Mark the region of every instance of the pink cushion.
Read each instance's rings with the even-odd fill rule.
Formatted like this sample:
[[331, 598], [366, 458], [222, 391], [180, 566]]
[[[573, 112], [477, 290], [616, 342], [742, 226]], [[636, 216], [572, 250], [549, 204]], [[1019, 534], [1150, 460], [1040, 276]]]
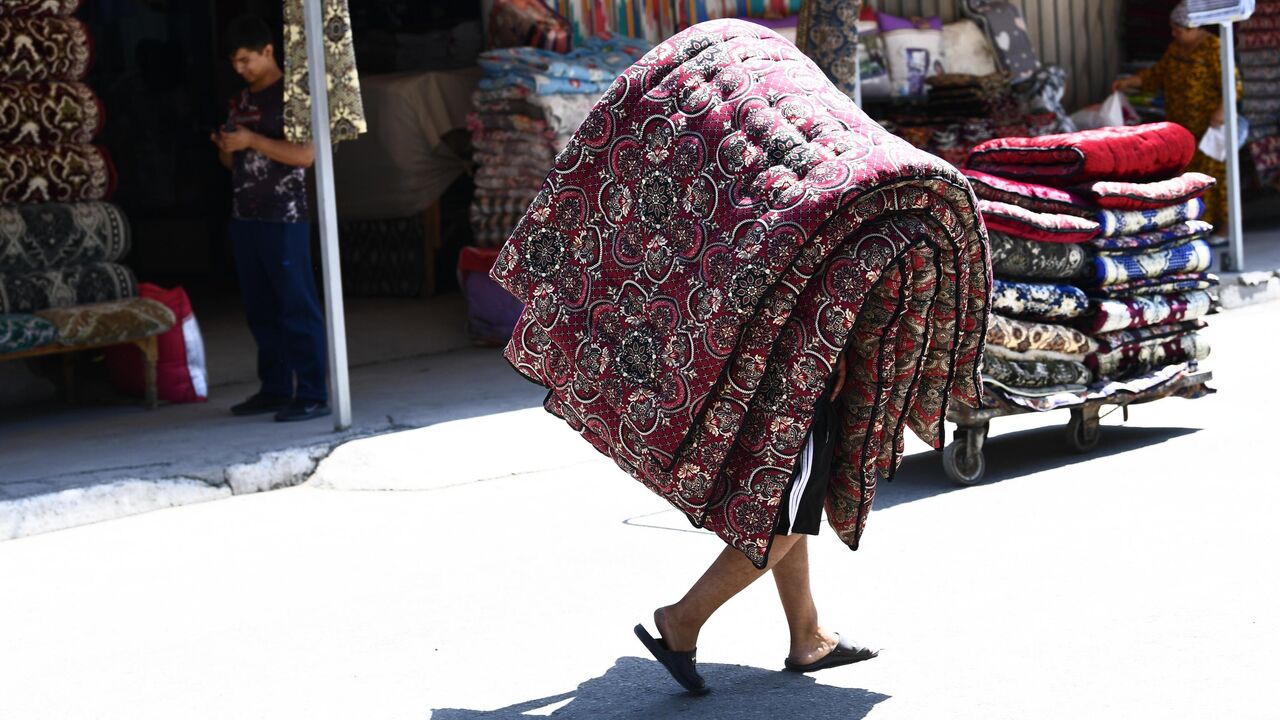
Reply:
[[1147, 183], [1104, 181], [1095, 182], [1085, 188], [1099, 206], [1106, 209], [1133, 210], [1157, 209], [1184, 203], [1202, 194], [1217, 183], [1212, 176], [1194, 172], [1187, 172], [1178, 177], [1162, 181]]
[[983, 199], [979, 201], [979, 209], [987, 227], [1022, 238], [1046, 242], [1069, 243], [1081, 243], [1089, 241], [1098, 234], [1100, 227], [1097, 222], [1076, 216], [1056, 213], [1039, 213], [1015, 205]]
[[1032, 183], [1008, 179], [971, 169], [963, 171], [978, 197], [983, 199], [1016, 205], [1038, 212], [1070, 214], [1085, 217], [1092, 217], [1096, 211], [1091, 201], [1084, 196], [1065, 190]]

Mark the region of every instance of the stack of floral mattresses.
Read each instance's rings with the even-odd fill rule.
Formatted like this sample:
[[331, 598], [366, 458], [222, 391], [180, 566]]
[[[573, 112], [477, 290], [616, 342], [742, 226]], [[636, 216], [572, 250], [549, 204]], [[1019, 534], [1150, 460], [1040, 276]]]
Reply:
[[1212, 304], [1208, 290], [1218, 282], [1210, 273], [1209, 224], [1200, 221], [1205, 205], [1200, 197], [1215, 181], [1206, 175], [1181, 172], [1195, 152], [1195, 139], [1184, 129], [1170, 122], [1031, 138], [1001, 139], [982, 144], [972, 152], [965, 172], [975, 191], [989, 232], [995, 283], [984, 373], [991, 386], [1015, 402], [1085, 391], [1108, 382], [1133, 379], [1207, 357], [1210, 348], [1198, 333]]
[[1260, 183], [1273, 185], [1280, 181], [1280, 0], [1258, 0], [1253, 17], [1240, 24], [1238, 42], [1239, 68], [1243, 81], [1243, 96], [1241, 100], [1241, 112], [1250, 122], [1249, 148]]
[[131, 271], [119, 262], [129, 249], [128, 224], [119, 208], [105, 202], [113, 186], [113, 172], [106, 150], [92, 143], [102, 127], [103, 110], [92, 90], [81, 81], [90, 65], [92, 44], [86, 27], [72, 15], [80, 0], [6, 0], [0, 7], [0, 356], [56, 345], [100, 345], [153, 334], [173, 325], [172, 313], [157, 303], [136, 298], [137, 284]]
[[494, 249], [504, 244], [553, 165], [555, 154], [564, 146], [613, 79], [648, 50], [646, 42], [633, 40], [607, 40], [594, 38], [565, 55], [541, 48], [521, 47], [491, 50], [482, 54], [479, 61], [485, 75], [473, 99], [475, 111], [469, 118], [475, 160], [478, 166], [475, 175], [476, 192], [471, 210], [472, 228], [476, 246]]

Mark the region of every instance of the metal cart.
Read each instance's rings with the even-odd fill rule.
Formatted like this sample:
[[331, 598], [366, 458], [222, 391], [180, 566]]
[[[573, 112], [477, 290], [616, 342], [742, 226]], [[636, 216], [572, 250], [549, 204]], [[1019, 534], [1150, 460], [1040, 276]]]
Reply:
[[[1112, 392], [1085, 391], [1075, 394], [1075, 402], [1060, 405], [1052, 410], [1070, 409], [1070, 419], [1065, 429], [1065, 438], [1069, 448], [1078, 453], [1088, 453], [1097, 446], [1101, 436], [1100, 419], [1103, 406], [1112, 405], [1123, 410], [1127, 421], [1129, 405], [1147, 403], [1168, 397], [1196, 398], [1215, 392], [1205, 384], [1212, 380], [1212, 372], [1200, 370], [1190, 364], [1185, 370], [1150, 388], [1135, 392], [1120, 390]], [[977, 409], [956, 404], [948, 412], [947, 419], [957, 425], [955, 439], [945, 449], [943, 455], [944, 470], [951, 479], [962, 485], [973, 485], [980, 482], [985, 472], [983, 449], [991, 419], [1033, 412], [1050, 412], [1030, 408], [1012, 401], [997, 390], [987, 388], [983, 396], [982, 407]]]

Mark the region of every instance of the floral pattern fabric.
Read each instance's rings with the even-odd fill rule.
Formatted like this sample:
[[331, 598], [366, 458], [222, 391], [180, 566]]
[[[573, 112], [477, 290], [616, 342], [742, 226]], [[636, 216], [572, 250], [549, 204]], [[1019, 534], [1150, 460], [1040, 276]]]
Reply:
[[77, 82], [55, 81], [44, 83], [0, 82], [0, 145], [47, 145], [90, 142], [99, 133], [104, 118], [100, 103], [88, 86]]
[[[314, 0], [321, 3], [330, 126], [331, 143], [354, 139], [367, 130], [354, 51], [347, 0]], [[284, 0], [284, 113], [285, 139], [297, 143], [309, 142], [311, 138], [311, 103], [303, 5], [304, 0]]]
[[1125, 346], [1138, 344], [1155, 339], [1169, 338], [1192, 333], [1207, 327], [1207, 323], [1202, 320], [1193, 320], [1189, 321], [1115, 331], [1098, 335], [1096, 339], [1097, 343], [1097, 353], [1104, 354], [1117, 350]]
[[1028, 239], [1050, 243], [1083, 243], [1095, 237], [1099, 231], [1099, 223], [1072, 215], [1033, 212], [1015, 205], [987, 200], [979, 200], [979, 208], [986, 224], [990, 228]]
[[1017, 282], [999, 279], [993, 282], [992, 309], [997, 312], [1026, 319], [1068, 319], [1078, 317], [1086, 313], [1090, 306], [1088, 297], [1084, 291], [1072, 285]]
[[979, 198], [1017, 206], [1039, 213], [1066, 214], [1092, 219], [1098, 210], [1088, 197], [1068, 190], [1008, 179], [975, 170], [969, 169], [963, 172]]
[[986, 241], [968, 185], [955, 170], [886, 133], [850, 102], [794, 45], [762, 26], [724, 19], [695, 26], [657, 46], [616, 80], [573, 137], [495, 264], [492, 276], [526, 305], [505, 355], [520, 373], [549, 388], [545, 406], [648, 487], [761, 566], [766, 563], [779, 500], [794, 470], [814, 414], [841, 349], [849, 347], [846, 388], [837, 402], [839, 450], [827, 498], [827, 517], [842, 542], [857, 548], [878, 479], [892, 475], [901, 456], [904, 426], [936, 446], [949, 401], [978, 402], [977, 359], [982, 347], [989, 283]]
[[27, 273], [0, 274], [0, 313], [28, 313], [49, 308], [114, 300], [136, 296], [137, 286], [133, 273], [125, 266], [113, 263], [93, 263], [85, 265]]
[[7, 15], [40, 15], [45, 16], [49, 15], [64, 16], [76, 13], [83, 0], [4, 0], [3, 13]]
[[31, 272], [49, 268], [120, 260], [130, 249], [129, 224], [119, 207], [106, 203], [84, 203], [68, 204], [52, 203], [48, 204], [0, 207], [0, 273]]
[[1198, 290], [1176, 295], [1131, 297], [1123, 299], [1104, 299], [1095, 301], [1094, 313], [1084, 324], [1086, 331], [1095, 334], [1106, 333], [1114, 331], [1198, 319], [1209, 313], [1213, 302], [1208, 292]]
[[1095, 182], [1087, 188], [1097, 204], [1103, 208], [1111, 210], [1155, 210], [1184, 203], [1203, 194], [1217, 183], [1213, 177], [1201, 173], [1187, 172], [1177, 177], [1149, 183], [1133, 183], [1106, 181]]
[[105, 200], [114, 188], [114, 171], [104, 150], [94, 145], [16, 146], [0, 147], [0, 204], [27, 204], [57, 202], [79, 202]]
[[176, 321], [174, 314], [167, 306], [153, 299], [134, 297], [117, 301], [87, 304], [41, 311], [37, 314], [57, 327], [60, 343], [65, 345], [98, 346], [121, 343], [163, 333], [173, 327]]
[[47, 320], [28, 314], [0, 314], [0, 355], [19, 352], [54, 343], [58, 338], [57, 328]]
[[1210, 345], [1198, 332], [1170, 337], [1156, 338], [1122, 346], [1110, 352], [1091, 355], [1086, 359], [1086, 365], [1100, 377], [1122, 379], [1146, 373], [1156, 368], [1172, 364], [1205, 360], [1210, 354]]
[[1088, 291], [1091, 296], [1107, 298], [1122, 298], [1143, 295], [1168, 295], [1179, 294], [1194, 290], [1207, 290], [1219, 285], [1219, 279], [1213, 273], [1176, 273], [1153, 278], [1141, 278], [1122, 283], [1091, 288]]
[[1066, 386], [1085, 387], [1093, 380], [1093, 373], [1082, 363], [1071, 360], [1012, 360], [1002, 357], [987, 355], [983, 362], [983, 376], [1012, 388], [1060, 388]]
[[835, 86], [852, 99], [854, 95], [858, 76], [858, 48], [859, 40], [857, 24], [862, 4], [861, 0], [807, 0], [801, 6], [797, 27], [796, 44], [826, 75]]
[[1007, 317], [993, 313], [990, 317], [986, 335], [987, 347], [999, 346], [1014, 352], [1025, 353], [1044, 351], [1072, 355], [1083, 355], [1097, 350], [1097, 343], [1078, 329], [1059, 324], [1030, 322]]
[[1134, 250], [1158, 247], [1173, 242], [1207, 237], [1213, 232], [1213, 226], [1203, 221], [1194, 220], [1179, 223], [1156, 230], [1112, 237], [1100, 236], [1090, 241], [1091, 245], [1100, 250]]
[[1091, 281], [1097, 285], [1117, 285], [1141, 279], [1155, 279], [1166, 275], [1178, 273], [1200, 273], [1208, 270], [1212, 263], [1212, 250], [1205, 240], [1191, 241], [1138, 252], [1100, 252], [1094, 259]]
[[1039, 280], [1069, 280], [1082, 277], [1091, 264], [1091, 257], [1085, 246], [1079, 244], [1042, 242], [1015, 237], [996, 230], [989, 230], [989, 236], [993, 269], [997, 274], [1009, 277]]
[[10, 81], [39, 82], [53, 80], [81, 80], [87, 72], [92, 57], [90, 37], [85, 25], [74, 17], [32, 16], [0, 16], [0, 78]]
[[1098, 215], [1102, 236], [1117, 236], [1139, 234], [1163, 229], [1186, 222], [1199, 220], [1205, 213], [1205, 201], [1199, 197], [1181, 204], [1152, 210], [1103, 210]]

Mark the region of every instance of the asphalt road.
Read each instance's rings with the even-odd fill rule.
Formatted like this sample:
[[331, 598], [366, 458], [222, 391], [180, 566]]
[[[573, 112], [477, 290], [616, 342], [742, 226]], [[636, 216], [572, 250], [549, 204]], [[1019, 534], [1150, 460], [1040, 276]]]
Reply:
[[811, 546], [815, 591], [826, 624], [885, 650], [877, 660], [804, 677], [778, 672], [787, 649], [785, 624], [768, 578], [730, 602], [703, 631], [698, 656], [713, 693], [686, 698], [632, 636], [630, 627], [679, 595], [721, 547], [537, 410], [485, 417], [365, 440], [337, 450], [313, 481], [302, 487], [184, 507], [0, 543], [0, 718], [443, 718], [802, 718], [883, 719], [1279, 718], [1273, 690], [1280, 670], [1280, 537], [1274, 370], [1280, 357], [1280, 307], [1258, 306], [1211, 318], [1217, 395], [1194, 401], [1171, 399], [1106, 418], [1101, 448], [1084, 458], [1064, 449], [1062, 412], [996, 422], [987, 448], [990, 483], [963, 489], [943, 477], [938, 456], [914, 442], [897, 480], [882, 487], [860, 551], [851, 554], [827, 530]]

